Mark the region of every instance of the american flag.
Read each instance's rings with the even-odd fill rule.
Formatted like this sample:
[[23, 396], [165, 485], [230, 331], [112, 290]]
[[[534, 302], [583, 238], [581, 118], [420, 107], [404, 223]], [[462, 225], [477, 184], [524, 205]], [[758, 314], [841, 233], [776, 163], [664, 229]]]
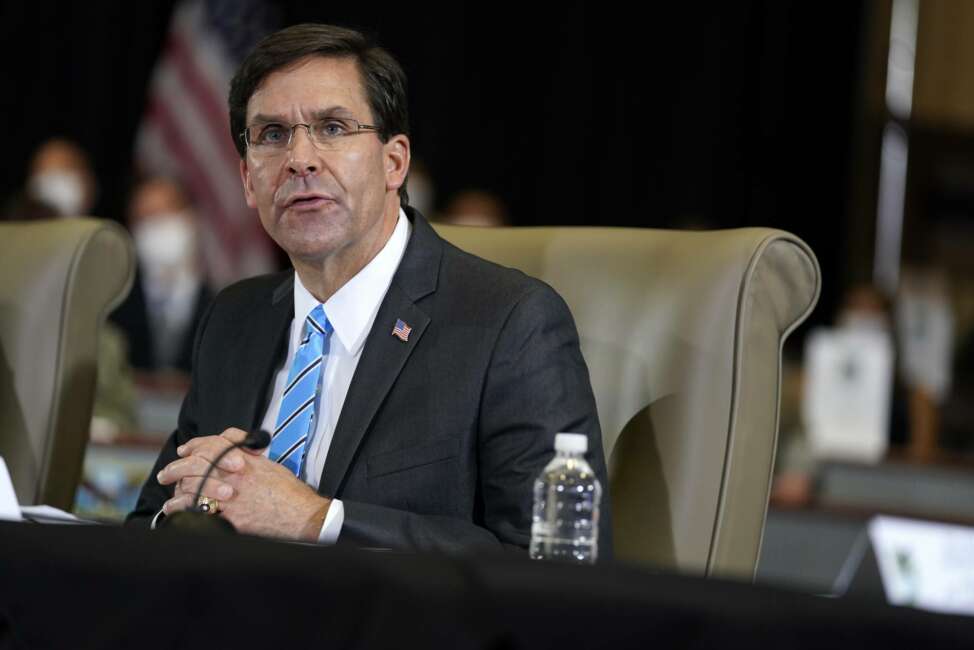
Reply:
[[136, 163], [142, 174], [171, 176], [182, 182], [196, 201], [203, 232], [203, 256], [211, 282], [218, 288], [238, 279], [272, 270], [274, 266], [273, 244], [262, 229], [255, 211], [246, 206], [239, 174], [239, 158], [230, 135], [227, 102], [229, 83], [236, 66], [260, 37], [274, 27], [271, 10], [260, 0], [183, 0], [174, 10], [167, 38], [149, 88], [145, 112], [136, 140]]
[[392, 332], [393, 335], [405, 342], [407, 341], [412, 329], [410, 326], [400, 319], [397, 319], [395, 326]]

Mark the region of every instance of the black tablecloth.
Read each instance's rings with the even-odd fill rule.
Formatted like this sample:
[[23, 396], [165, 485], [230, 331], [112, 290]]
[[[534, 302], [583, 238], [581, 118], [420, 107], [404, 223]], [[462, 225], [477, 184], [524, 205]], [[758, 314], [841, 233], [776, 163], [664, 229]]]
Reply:
[[49, 526], [0, 522], [0, 648], [116, 647], [120, 648], [259, 647], [304, 650], [320, 647], [391, 648], [414, 646], [454, 648], [589, 648], [593, 647], [704, 648], [763, 647], [788, 648], [962, 648], [974, 645], [974, 619], [937, 615], [846, 599], [834, 600], [733, 582], [654, 573], [622, 565], [582, 567], [538, 563], [513, 555], [462, 557], [384, 553], [288, 544], [239, 536], [211, 537], [174, 531], [149, 531], [109, 527]]

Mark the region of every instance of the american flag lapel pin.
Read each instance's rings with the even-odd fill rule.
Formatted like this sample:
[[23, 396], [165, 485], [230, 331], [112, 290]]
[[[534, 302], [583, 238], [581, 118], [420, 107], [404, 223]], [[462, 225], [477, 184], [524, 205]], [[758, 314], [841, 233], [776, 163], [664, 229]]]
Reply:
[[392, 335], [398, 337], [402, 342], [407, 342], [412, 329], [407, 323], [400, 319], [397, 319], [395, 326], [392, 331]]

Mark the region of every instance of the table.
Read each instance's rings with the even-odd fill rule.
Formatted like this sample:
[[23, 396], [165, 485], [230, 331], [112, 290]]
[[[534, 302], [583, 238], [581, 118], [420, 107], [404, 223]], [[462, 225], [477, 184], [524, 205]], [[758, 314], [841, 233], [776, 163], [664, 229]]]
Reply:
[[974, 619], [938, 615], [866, 602], [828, 599], [742, 583], [659, 573], [624, 565], [571, 566], [533, 562], [520, 555], [450, 556], [372, 552], [340, 547], [315, 547], [240, 536], [207, 536], [179, 531], [154, 531], [104, 526], [49, 526], [0, 522], [0, 648], [117, 647], [121, 648], [246, 647], [289, 648], [334, 647], [556, 648], [625, 647], [756, 648], [968, 648], [974, 640]]

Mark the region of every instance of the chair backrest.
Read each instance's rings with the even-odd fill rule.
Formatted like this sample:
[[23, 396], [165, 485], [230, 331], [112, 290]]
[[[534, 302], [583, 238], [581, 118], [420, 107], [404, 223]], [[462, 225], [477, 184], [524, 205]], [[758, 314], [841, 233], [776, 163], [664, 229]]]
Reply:
[[546, 281], [564, 297], [575, 317], [598, 406], [609, 470], [617, 558], [695, 573], [752, 578], [756, 567], [768, 502], [777, 435], [782, 344], [786, 336], [811, 312], [820, 291], [820, 273], [814, 254], [800, 239], [783, 231], [761, 228], [698, 232], [643, 229], [550, 227], [492, 229], [439, 225], [440, 234], [462, 249]]
[[91, 418], [96, 379], [98, 333], [108, 312], [126, 296], [134, 277], [135, 256], [130, 237], [120, 225], [108, 221], [82, 218], [0, 223], [0, 258], [4, 270], [0, 277], [0, 454], [8, 466], [21, 504], [46, 504], [70, 510], [81, 472]]

